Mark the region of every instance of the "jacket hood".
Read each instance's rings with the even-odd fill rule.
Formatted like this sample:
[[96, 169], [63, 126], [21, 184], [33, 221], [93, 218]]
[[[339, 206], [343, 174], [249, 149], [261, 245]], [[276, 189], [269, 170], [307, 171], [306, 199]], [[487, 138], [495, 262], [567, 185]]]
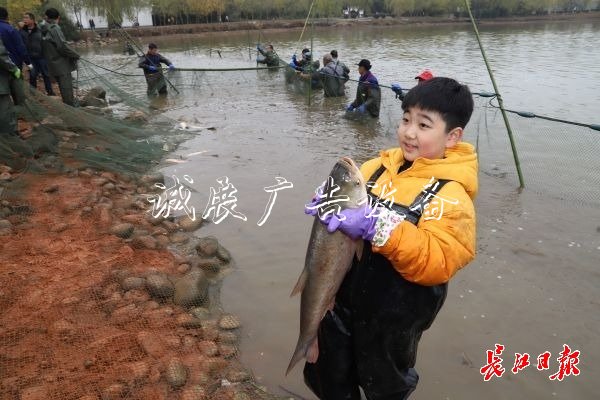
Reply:
[[[432, 177], [439, 179], [451, 180], [461, 184], [471, 199], [474, 199], [478, 190], [478, 163], [476, 154], [474, 148], [471, 144], [464, 142], [459, 142], [456, 146], [446, 149], [445, 155], [443, 159], [428, 159], [420, 157], [416, 159], [411, 167], [401, 173], [410, 176], [429, 179]], [[380, 153], [382, 163], [392, 174], [396, 174], [400, 166], [405, 162], [401, 148], [392, 148], [394, 149], [385, 150]]]
[[40, 32], [44, 33], [44, 34], [48, 32], [49, 27], [49, 23], [44, 21], [41, 22], [41, 23], [36, 26], [42, 31]]

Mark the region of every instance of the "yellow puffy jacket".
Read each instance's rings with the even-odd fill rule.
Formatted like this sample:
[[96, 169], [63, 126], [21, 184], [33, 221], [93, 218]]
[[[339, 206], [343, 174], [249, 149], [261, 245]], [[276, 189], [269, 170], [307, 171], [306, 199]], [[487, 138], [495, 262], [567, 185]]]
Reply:
[[477, 176], [478, 170], [477, 156], [472, 145], [462, 142], [446, 150], [444, 159], [433, 159], [417, 158], [411, 167], [399, 173], [399, 168], [404, 162], [402, 150], [398, 148], [382, 151], [379, 158], [368, 161], [361, 166], [361, 172], [367, 181], [383, 164], [385, 171], [377, 180], [377, 184], [372, 190], [372, 194], [381, 195], [382, 188], [388, 193], [394, 188], [393, 201], [406, 206], [410, 205], [432, 178], [450, 180], [438, 193], [437, 204], [430, 203], [430, 210], [437, 211], [421, 217], [417, 226], [407, 221], [403, 221], [394, 228], [386, 243], [379, 247], [373, 245], [373, 251], [386, 257], [394, 267], [406, 280], [423, 285], [435, 285], [447, 282], [459, 270], [474, 258], [476, 242], [476, 220], [473, 200], [477, 194], [478, 184]]

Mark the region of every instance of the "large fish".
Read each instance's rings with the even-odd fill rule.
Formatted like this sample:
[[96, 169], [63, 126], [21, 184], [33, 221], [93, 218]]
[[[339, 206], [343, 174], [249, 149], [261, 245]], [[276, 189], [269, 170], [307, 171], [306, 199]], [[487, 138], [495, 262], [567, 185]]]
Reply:
[[[286, 372], [288, 374], [298, 361], [307, 356], [308, 351], [317, 339], [317, 334], [320, 323], [328, 309], [333, 303], [337, 292], [346, 274], [350, 267], [355, 253], [361, 255], [363, 239], [353, 240], [343, 233], [338, 231], [332, 233], [328, 232], [325, 225], [319, 221], [317, 214], [313, 223], [309, 244], [307, 250], [304, 269], [291, 295], [301, 293], [300, 332], [296, 348]], [[333, 204], [339, 205], [339, 210], [347, 208], [356, 208], [366, 200], [366, 186], [363, 178], [357, 166], [350, 158], [344, 157], [335, 164], [323, 189], [323, 193], [318, 196], [322, 199], [319, 206], [326, 210]], [[345, 201], [336, 202], [337, 198]]]

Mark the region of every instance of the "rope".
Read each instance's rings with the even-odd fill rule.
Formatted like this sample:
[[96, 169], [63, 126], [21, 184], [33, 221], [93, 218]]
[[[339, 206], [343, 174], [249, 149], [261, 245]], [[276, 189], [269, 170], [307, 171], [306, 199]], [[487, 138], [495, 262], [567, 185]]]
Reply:
[[[554, 122], [557, 122], [571, 125], [585, 127], [596, 131], [600, 131], [600, 124], [591, 124], [561, 119], [553, 117], [545, 116], [536, 114], [532, 112], [524, 111], [520, 111], [508, 109], [505, 108], [505, 111], [514, 114], [518, 115], [525, 118], [537, 118]], [[497, 105], [493, 104], [494, 98], [490, 99], [489, 105], [497, 109], [501, 108]]]

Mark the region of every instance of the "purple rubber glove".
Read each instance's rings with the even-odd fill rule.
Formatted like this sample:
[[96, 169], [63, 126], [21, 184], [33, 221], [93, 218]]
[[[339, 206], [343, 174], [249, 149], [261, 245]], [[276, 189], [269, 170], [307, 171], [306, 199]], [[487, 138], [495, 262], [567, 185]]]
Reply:
[[315, 195], [311, 201], [311, 202], [305, 205], [305, 209], [304, 210], [305, 214], [313, 216], [317, 216], [318, 212], [318, 204], [319, 204], [321, 200], [318, 195]]
[[327, 225], [327, 230], [331, 233], [337, 230], [341, 231], [354, 240], [361, 238], [365, 240], [371, 241], [376, 233], [376, 223], [378, 218], [372, 207], [367, 204], [364, 204], [358, 208], [346, 209], [342, 210], [339, 214], [329, 215], [320, 221]]

